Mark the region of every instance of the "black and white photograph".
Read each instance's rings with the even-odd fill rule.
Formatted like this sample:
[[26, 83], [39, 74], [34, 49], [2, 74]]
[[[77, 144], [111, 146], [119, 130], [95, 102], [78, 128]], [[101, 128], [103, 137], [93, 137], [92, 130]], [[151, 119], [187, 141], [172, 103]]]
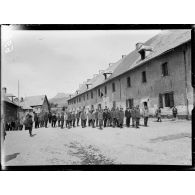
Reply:
[[192, 29], [185, 25], [175, 28], [171, 26], [163, 28], [157, 25], [149, 28], [142, 25], [137, 26], [103, 25], [58, 25], [50, 27], [49, 25], [1, 25], [1, 130], [1, 165], [4, 170], [14, 167], [38, 167], [50, 166], [50, 168], [62, 166], [64, 170], [68, 166], [83, 170], [78, 166], [85, 165], [89, 170], [94, 164], [96, 168], [104, 165], [104, 170], [114, 166], [121, 167], [141, 166], [174, 166], [189, 167], [193, 166], [192, 135], [192, 111], [194, 107], [194, 89], [192, 83]]

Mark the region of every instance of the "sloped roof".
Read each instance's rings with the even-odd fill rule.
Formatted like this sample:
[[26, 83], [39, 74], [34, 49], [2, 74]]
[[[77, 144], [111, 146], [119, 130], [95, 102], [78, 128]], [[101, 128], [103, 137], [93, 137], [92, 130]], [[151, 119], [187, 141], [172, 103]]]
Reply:
[[16, 106], [19, 106], [13, 102], [3, 93], [2, 96], [2, 101], [4, 101], [12, 104]]
[[115, 70], [109, 79], [111, 79], [124, 73], [128, 71], [129, 70], [133, 69], [138, 66], [168, 51], [190, 40], [191, 40], [191, 30], [162, 30], [162, 32], [145, 42], [144, 44], [152, 47], [153, 51], [143, 60], [141, 60], [140, 54], [135, 50], [133, 51], [124, 58], [123, 62], [119, 64], [119, 65]]
[[[160, 33], [147, 41], [144, 44], [153, 48], [153, 51], [143, 60], [142, 61], [140, 55], [136, 49], [134, 50], [126, 56], [118, 61], [118, 62], [112, 64], [106, 71], [110, 71], [110, 69], [113, 73], [105, 80], [104, 76], [103, 74], [99, 74], [98, 76], [91, 80], [92, 85], [89, 89], [89, 90], [98, 86], [128, 71], [133, 69], [150, 60], [178, 46], [191, 40], [191, 30], [162, 30], [161, 33]], [[84, 84], [77, 90], [79, 90], [79, 94], [74, 96], [69, 99], [71, 99], [88, 90], [87, 89], [85, 84]]]
[[44, 100], [46, 96], [44, 95], [40, 95], [38, 96], [33, 96], [25, 97], [24, 99], [25, 105], [30, 106], [39, 106], [43, 105]]
[[32, 110], [33, 108], [29, 106], [23, 101], [24, 102], [20, 102], [20, 105], [23, 110]]
[[[72, 98], [77, 96], [83, 93], [88, 91], [88, 90], [92, 89], [98, 86], [103, 83], [104, 83], [105, 79], [104, 75], [102, 74], [98, 74], [98, 75], [92, 78], [88, 83], [92, 84], [88, 87], [90, 88], [88, 89], [87, 90], [86, 83], [84, 83], [80, 86], [78, 90], [79, 92], [79, 94], [77, 95], [76, 93], [72, 95], [74, 96], [71, 97], [72, 100]], [[109, 67], [104, 71], [106, 72], [113, 72], [116, 68], [121, 62], [124, 59], [121, 59], [115, 63], [111, 63]]]

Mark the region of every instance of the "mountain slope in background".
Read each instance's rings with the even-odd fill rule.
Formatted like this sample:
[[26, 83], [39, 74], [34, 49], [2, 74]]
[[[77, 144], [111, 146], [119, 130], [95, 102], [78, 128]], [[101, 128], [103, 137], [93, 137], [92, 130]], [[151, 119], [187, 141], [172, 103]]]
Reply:
[[58, 108], [59, 107], [67, 106], [68, 105], [67, 100], [69, 99], [69, 95], [71, 94], [61, 93], [57, 93], [57, 95], [50, 99], [49, 98], [49, 102], [54, 104], [58, 104]]

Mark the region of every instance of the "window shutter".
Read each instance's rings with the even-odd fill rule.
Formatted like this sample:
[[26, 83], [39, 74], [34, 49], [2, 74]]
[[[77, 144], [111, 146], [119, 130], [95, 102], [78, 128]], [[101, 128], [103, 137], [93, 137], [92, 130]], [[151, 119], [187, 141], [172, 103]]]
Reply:
[[159, 94], [159, 107], [162, 108], [163, 108], [163, 103], [162, 94]]
[[170, 104], [171, 109], [174, 105], [174, 100], [173, 93], [172, 91], [169, 95], [170, 103]]

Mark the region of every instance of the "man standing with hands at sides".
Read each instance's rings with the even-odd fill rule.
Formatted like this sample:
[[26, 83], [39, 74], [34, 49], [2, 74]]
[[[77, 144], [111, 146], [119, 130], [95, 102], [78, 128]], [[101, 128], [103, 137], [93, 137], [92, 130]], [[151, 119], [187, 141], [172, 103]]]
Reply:
[[130, 124], [131, 112], [128, 106], [126, 110], [125, 110], [126, 124], [127, 127], [130, 127]]
[[79, 125], [80, 113], [78, 110], [76, 114], [77, 124], [77, 128]]
[[147, 126], [149, 114], [149, 111], [148, 106], [145, 105], [143, 111], [144, 122], [144, 126]]
[[96, 109], [95, 113], [95, 117], [96, 127], [98, 127], [98, 109]]
[[72, 126], [75, 127], [76, 116], [74, 110], [72, 113]]
[[139, 105], [137, 105], [135, 111], [136, 124], [136, 128], [139, 128], [140, 112]]

